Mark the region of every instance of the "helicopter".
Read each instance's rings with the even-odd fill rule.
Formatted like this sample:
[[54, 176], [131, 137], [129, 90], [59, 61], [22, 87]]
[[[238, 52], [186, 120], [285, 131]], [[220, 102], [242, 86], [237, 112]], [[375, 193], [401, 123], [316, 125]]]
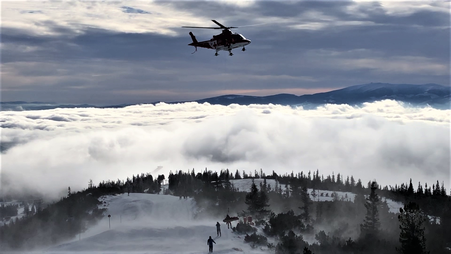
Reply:
[[190, 28], [213, 29], [222, 29], [222, 33], [217, 35], [213, 35], [212, 39], [205, 41], [198, 41], [192, 32], [188, 32], [193, 42], [187, 45], [196, 47], [194, 53], [197, 51], [197, 47], [212, 49], [216, 50], [215, 56], [218, 56], [218, 51], [223, 50], [228, 51], [230, 56], [233, 56], [232, 49], [242, 47], [242, 51], [246, 51], [245, 46], [251, 43], [251, 41], [247, 39], [242, 35], [237, 33], [232, 33], [231, 28], [238, 28], [236, 27], [227, 27], [214, 20], [211, 20], [220, 27], [200, 27], [186, 26], [182, 26], [182, 28]]

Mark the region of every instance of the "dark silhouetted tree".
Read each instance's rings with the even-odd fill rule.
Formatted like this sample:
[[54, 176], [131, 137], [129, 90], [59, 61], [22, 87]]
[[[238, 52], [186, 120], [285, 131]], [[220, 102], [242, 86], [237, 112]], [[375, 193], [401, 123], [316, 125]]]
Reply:
[[407, 194], [409, 195], [413, 195], [414, 193], [413, 184], [412, 183], [412, 179], [410, 179], [409, 188], [408, 186]]
[[248, 206], [248, 210], [250, 214], [257, 217], [257, 219], [261, 219], [267, 215], [269, 214], [269, 210], [265, 209], [270, 205], [268, 204], [269, 200], [269, 199], [265, 191], [258, 191], [258, 189], [254, 182], [253, 181], [250, 192], [246, 195], [245, 200], [245, 204], [249, 205]]
[[399, 241], [402, 247], [398, 248], [399, 253], [404, 254], [427, 254], [430, 252], [426, 251], [426, 242], [424, 232], [424, 228], [423, 224], [427, 219], [426, 215], [419, 208], [418, 204], [411, 202], [407, 203], [409, 204], [404, 205], [404, 209], [400, 207], [400, 213], [398, 216], [401, 232], [400, 231]]
[[376, 235], [379, 230], [380, 225], [378, 209], [378, 206], [380, 202], [380, 197], [376, 194], [376, 189], [377, 191], [378, 187], [376, 182], [372, 182], [371, 185], [371, 192], [365, 203], [366, 213], [363, 223], [362, 225], [361, 223], [361, 234], [363, 237], [372, 236]]
[[280, 242], [277, 244], [275, 252], [277, 254], [291, 254], [300, 253], [300, 249], [301, 251], [307, 244], [303, 239], [302, 235], [297, 235], [292, 231], [290, 230], [287, 235], [281, 236], [280, 238]]
[[238, 170], [237, 169], [234, 177], [236, 179], [242, 179], [241, 175], [240, 175]]
[[309, 209], [312, 202], [310, 199], [306, 186], [303, 186], [301, 189], [300, 195], [301, 197], [302, 205], [303, 206], [299, 207], [302, 211], [301, 217], [304, 223], [309, 224], [309, 223], [311, 219], [310, 213], [310, 209]]
[[419, 195], [423, 195], [424, 194], [423, 189], [423, 188], [420, 182], [419, 181], [416, 193]]
[[313, 254], [311, 250], [310, 250], [306, 247], [304, 247], [303, 254]]

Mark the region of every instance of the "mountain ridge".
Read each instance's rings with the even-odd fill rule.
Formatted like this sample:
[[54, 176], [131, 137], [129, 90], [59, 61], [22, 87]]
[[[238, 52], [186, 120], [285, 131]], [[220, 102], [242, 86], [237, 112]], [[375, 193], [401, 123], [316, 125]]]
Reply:
[[381, 100], [390, 99], [412, 104], [426, 105], [449, 108], [451, 91], [449, 87], [436, 84], [425, 84], [421, 85], [405, 84], [373, 83], [356, 85], [326, 92], [296, 96], [292, 94], [278, 94], [267, 96], [256, 96], [236, 95], [230, 94], [198, 100], [195, 101], [201, 103], [207, 102], [213, 104], [228, 105], [234, 103], [243, 105], [256, 104], [269, 104], [269, 103], [295, 106], [293, 105], [314, 106], [330, 103], [331, 104], [349, 104], [353, 105], [368, 102], [372, 102]]
[[[257, 96], [233, 94], [229, 94], [195, 100], [165, 102], [163, 101], [156, 101], [149, 104], [155, 104], [163, 102], [171, 104], [191, 102], [206, 103], [223, 105], [238, 104], [242, 105], [259, 104], [277, 104], [291, 106], [302, 106], [307, 109], [316, 107], [325, 104], [340, 104], [359, 105], [366, 102], [372, 102], [389, 99], [420, 106], [430, 106], [441, 109], [450, 109], [451, 97], [451, 87], [432, 83], [416, 85], [412, 84], [369, 83], [365, 84], [356, 85], [321, 93], [298, 95], [283, 93], [265, 96]], [[11, 101], [9, 102], [0, 102], [1, 110], [12, 110], [16, 111], [27, 110], [41, 110], [57, 108], [85, 108], [89, 107], [98, 108], [121, 108], [137, 104], [126, 103], [104, 106], [100, 106], [89, 104], [63, 104], [44, 102]]]

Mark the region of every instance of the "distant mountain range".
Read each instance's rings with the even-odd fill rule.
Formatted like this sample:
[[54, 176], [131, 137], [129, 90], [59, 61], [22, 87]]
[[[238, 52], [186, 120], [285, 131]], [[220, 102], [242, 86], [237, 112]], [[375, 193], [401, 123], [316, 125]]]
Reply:
[[206, 99], [196, 100], [200, 103], [207, 102], [213, 104], [228, 105], [233, 103], [242, 105], [257, 104], [270, 104], [314, 106], [320, 105], [328, 103], [333, 104], [342, 104], [357, 105], [366, 102], [371, 102], [389, 99], [416, 105], [430, 105], [434, 107], [445, 108], [450, 108], [451, 96], [450, 98], [451, 91], [450, 87], [434, 84], [414, 85], [408, 84], [368, 83], [370, 84], [357, 85], [328, 92], [297, 96], [292, 94], [280, 94], [268, 96], [225, 95]]
[[[426, 84], [422, 85], [402, 84], [376, 83], [368, 83], [370, 84], [357, 85], [327, 92], [308, 95], [279, 94], [268, 96], [227, 95], [197, 100], [194, 102], [225, 105], [236, 104], [244, 105], [257, 104], [275, 104], [295, 106], [301, 105], [305, 108], [313, 108], [319, 105], [328, 104], [341, 104], [358, 105], [367, 102], [371, 102], [389, 99], [420, 106], [429, 105], [436, 108], [445, 109], [450, 109], [451, 91], [451, 87], [434, 84]], [[57, 108], [84, 108], [88, 107], [103, 108], [120, 108], [134, 104], [125, 104], [105, 106], [98, 106], [86, 104], [81, 104], [75, 105], [35, 102], [30, 102], [16, 101], [14, 102], [1, 102], [1, 110], [39, 110]], [[183, 103], [181, 102], [166, 102], [169, 103]]]

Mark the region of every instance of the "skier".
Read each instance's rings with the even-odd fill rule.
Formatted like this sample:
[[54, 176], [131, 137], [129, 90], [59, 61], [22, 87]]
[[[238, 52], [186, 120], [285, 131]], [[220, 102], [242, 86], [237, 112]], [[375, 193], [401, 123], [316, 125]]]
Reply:
[[210, 253], [213, 252], [213, 243], [217, 244], [216, 243], [211, 237], [210, 235], [208, 241], [207, 239], [207, 244], [209, 247], [209, 251]]
[[217, 236], [220, 237], [221, 235], [220, 223], [218, 221], [216, 225], [217, 231]]

